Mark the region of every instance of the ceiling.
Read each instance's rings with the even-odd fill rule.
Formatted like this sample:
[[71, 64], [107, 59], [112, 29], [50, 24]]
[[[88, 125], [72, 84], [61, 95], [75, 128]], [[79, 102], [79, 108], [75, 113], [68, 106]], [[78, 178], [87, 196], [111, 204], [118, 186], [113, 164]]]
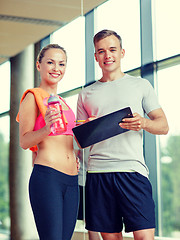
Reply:
[[19, 53], [30, 44], [35, 43], [79, 16], [82, 15], [82, 7], [83, 9], [83, 15], [85, 14], [107, 0], [0, 0], [0, 64]]

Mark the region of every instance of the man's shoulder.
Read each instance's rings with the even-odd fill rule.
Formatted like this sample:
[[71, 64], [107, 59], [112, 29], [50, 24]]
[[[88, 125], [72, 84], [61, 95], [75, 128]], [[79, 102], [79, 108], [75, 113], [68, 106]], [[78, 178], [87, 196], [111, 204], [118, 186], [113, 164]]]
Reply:
[[134, 76], [127, 74], [126, 73], [126, 78], [130, 80], [131, 81], [136, 81], [140, 83], [141, 84], [146, 84], [144, 85], [148, 84], [149, 86], [150, 82], [148, 80], [139, 76]]
[[98, 81], [94, 81], [90, 83], [91, 84], [85, 85], [85, 86], [81, 91], [81, 93], [88, 93], [86, 92], [90, 91], [98, 85]]

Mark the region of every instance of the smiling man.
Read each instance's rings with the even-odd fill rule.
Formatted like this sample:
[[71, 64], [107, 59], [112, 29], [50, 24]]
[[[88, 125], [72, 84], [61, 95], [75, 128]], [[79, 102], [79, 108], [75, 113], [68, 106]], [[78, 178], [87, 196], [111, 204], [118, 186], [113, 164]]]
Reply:
[[[145, 79], [133, 77], [122, 72], [121, 67], [121, 61], [125, 55], [125, 51], [122, 47], [122, 42], [121, 38], [116, 32], [109, 30], [103, 30], [94, 35], [95, 54], [95, 58], [102, 70], [102, 78], [86, 88], [79, 94], [77, 109], [77, 119], [87, 119], [88, 122], [95, 117], [100, 117], [126, 107], [131, 107], [133, 113], [133, 117], [124, 119], [120, 127], [131, 130], [91, 146], [88, 164], [86, 186], [86, 227], [88, 230], [100, 232], [104, 240], [119, 240], [123, 239], [122, 232], [124, 226], [126, 232], [133, 232], [135, 240], [150, 240], [154, 239], [155, 219], [154, 202], [152, 198], [152, 190], [150, 182], [148, 178], [148, 170], [143, 155], [143, 146], [142, 144], [143, 130], [153, 134], [167, 134], [168, 130], [168, 125], [166, 117], [158, 102], [157, 97], [151, 84]], [[148, 115], [149, 119], [144, 117], [145, 113]]]

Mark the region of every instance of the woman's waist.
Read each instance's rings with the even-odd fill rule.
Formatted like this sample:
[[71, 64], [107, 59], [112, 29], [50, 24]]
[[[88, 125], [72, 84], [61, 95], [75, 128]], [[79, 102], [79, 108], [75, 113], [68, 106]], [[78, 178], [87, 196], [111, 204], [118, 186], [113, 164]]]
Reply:
[[34, 160], [34, 164], [39, 164], [45, 166], [47, 166], [62, 172], [71, 175], [76, 175], [77, 173], [77, 166], [76, 159], [74, 155], [68, 155], [64, 156], [60, 155], [59, 157], [52, 155], [41, 154], [41, 153], [42, 152], [38, 153], [36, 159]]
[[69, 135], [59, 135], [57, 136], [50, 136], [46, 137], [43, 141], [38, 144], [38, 149], [41, 151], [52, 151], [52, 150], [56, 152], [67, 151], [72, 151], [73, 149], [73, 137]]
[[66, 148], [65, 148], [61, 146], [50, 146], [45, 148], [40, 146], [37, 153], [36, 159], [44, 161], [57, 162], [57, 163], [62, 162], [63, 164], [63, 162], [67, 163], [68, 161], [69, 165], [72, 161], [72, 164], [75, 160], [76, 159], [74, 151], [72, 147]]
[[78, 175], [76, 174], [67, 174], [61, 171], [59, 171], [49, 166], [39, 164], [35, 164], [34, 167], [33, 171], [38, 172], [38, 176], [40, 172], [40, 174], [46, 174], [46, 177], [48, 177], [47, 174], [49, 175], [49, 174], [51, 175], [51, 179], [54, 178], [55, 178], [55, 181], [60, 182], [58, 181], [62, 182], [67, 185], [68, 184], [73, 185], [77, 185], [78, 183]]

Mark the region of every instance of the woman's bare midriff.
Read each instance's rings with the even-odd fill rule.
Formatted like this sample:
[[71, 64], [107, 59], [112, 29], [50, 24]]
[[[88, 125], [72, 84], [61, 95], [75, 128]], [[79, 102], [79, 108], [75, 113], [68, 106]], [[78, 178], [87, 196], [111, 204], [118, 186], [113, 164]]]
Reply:
[[75, 154], [73, 148], [73, 137], [70, 135], [61, 135], [57, 136], [48, 136], [48, 137], [44, 139], [44, 141], [39, 144], [38, 145], [38, 152], [34, 164], [38, 164], [47, 166], [69, 175], [77, 175], [77, 164]]

